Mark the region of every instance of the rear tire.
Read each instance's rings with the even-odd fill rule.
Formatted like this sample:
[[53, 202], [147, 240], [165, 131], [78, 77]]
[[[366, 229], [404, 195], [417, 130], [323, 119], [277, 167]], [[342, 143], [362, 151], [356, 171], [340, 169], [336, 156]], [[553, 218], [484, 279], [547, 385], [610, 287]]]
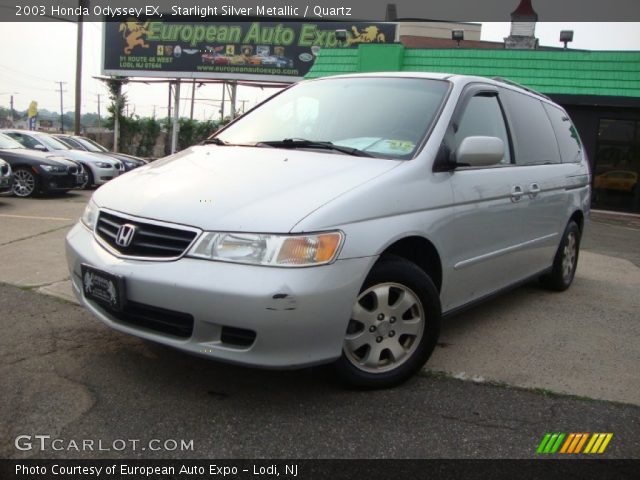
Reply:
[[558, 291], [563, 291], [569, 288], [574, 278], [578, 260], [581, 234], [580, 229], [576, 222], [571, 219], [566, 228], [562, 240], [555, 255], [551, 273], [542, 276], [540, 279], [543, 286], [551, 290]]
[[416, 265], [400, 257], [389, 256], [380, 260], [369, 273], [355, 302], [347, 330], [341, 357], [334, 365], [338, 376], [349, 385], [364, 388], [388, 388], [404, 382], [422, 368], [434, 350], [440, 331], [441, 306], [438, 291], [427, 274]]

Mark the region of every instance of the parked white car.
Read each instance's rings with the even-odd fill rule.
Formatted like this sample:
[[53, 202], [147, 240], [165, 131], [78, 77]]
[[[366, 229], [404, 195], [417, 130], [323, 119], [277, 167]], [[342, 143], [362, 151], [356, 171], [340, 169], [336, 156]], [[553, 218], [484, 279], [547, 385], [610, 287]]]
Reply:
[[97, 153], [88, 152], [72, 149], [67, 145], [60, 141], [52, 135], [41, 132], [22, 130], [14, 130], [6, 129], [0, 131], [5, 134], [16, 140], [27, 148], [44, 152], [51, 152], [80, 163], [88, 174], [86, 182], [83, 186], [86, 188], [102, 185], [123, 173], [125, 169], [123, 164], [119, 161], [108, 156]]
[[547, 287], [562, 291], [571, 285], [577, 265], [580, 240], [590, 203], [590, 172], [581, 142], [566, 112], [546, 97], [502, 81], [446, 74], [385, 73], [335, 77], [303, 82], [281, 92], [199, 145], [135, 170], [96, 191], [79, 223], [67, 235], [67, 258], [75, 293], [87, 309], [112, 328], [203, 356], [252, 366], [290, 368], [333, 362], [339, 375], [353, 385], [383, 388], [403, 382], [423, 366], [437, 343], [441, 318], [529, 280], [540, 278]]

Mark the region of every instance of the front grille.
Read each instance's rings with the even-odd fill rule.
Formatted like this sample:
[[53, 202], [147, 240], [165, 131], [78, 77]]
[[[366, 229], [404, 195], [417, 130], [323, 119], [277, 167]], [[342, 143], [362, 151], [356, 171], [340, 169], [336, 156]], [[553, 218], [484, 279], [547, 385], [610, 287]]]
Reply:
[[252, 330], [244, 329], [233, 327], [223, 326], [221, 333], [221, 342], [235, 346], [246, 347], [250, 346], [254, 343], [256, 336], [256, 332]]
[[50, 188], [59, 189], [73, 189], [78, 186], [77, 181], [75, 176], [65, 175], [58, 175], [60, 176], [50, 177], [48, 184]]
[[[132, 220], [113, 214], [101, 211], [97, 223], [96, 232], [99, 237], [117, 252], [127, 256], [157, 258], [174, 258], [183, 254], [198, 234], [194, 231], [151, 224], [138, 220]], [[132, 241], [128, 247], [119, 246], [116, 242], [118, 231], [125, 224], [134, 226], [135, 230]]]
[[97, 307], [104, 310], [118, 321], [124, 324], [130, 325], [180, 338], [187, 338], [191, 337], [193, 331], [194, 321], [193, 316], [189, 314], [165, 309], [131, 301], [127, 301], [122, 311], [118, 312], [110, 309], [102, 305], [96, 304]]
[[7, 165], [4, 165], [0, 166], [0, 175], [2, 176], [6, 176], [9, 172], [9, 166]]

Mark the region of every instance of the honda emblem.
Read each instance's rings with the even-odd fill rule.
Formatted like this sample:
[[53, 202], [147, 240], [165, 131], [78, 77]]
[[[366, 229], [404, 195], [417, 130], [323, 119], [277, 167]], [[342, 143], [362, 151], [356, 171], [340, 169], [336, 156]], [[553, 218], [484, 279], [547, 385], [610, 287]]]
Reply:
[[116, 237], [115, 243], [120, 247], [124, 248], [129, 247], [133, 240], [137, 228], [135, 225], [127, 224], [123, 224], [118, 230]]

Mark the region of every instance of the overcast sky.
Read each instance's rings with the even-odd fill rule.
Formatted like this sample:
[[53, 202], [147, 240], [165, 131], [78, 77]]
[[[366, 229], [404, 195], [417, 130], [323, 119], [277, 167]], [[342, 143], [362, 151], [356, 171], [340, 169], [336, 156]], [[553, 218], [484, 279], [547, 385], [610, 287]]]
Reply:
[[[63, 81], [63, 100], [65, 112], [74, 108], [76, 24], [56, 23], [1, 23], [3, 44], [0, 48], [0, 106], [8, 107], [11, 93], [14, 97], [14, 108], [25, 111], [32, 100], [37, 101], [40, 108], [56, 111], [60, 109], [59, 81]], [[541, 23], [536, 25], [536, 33], [541, 45], [559, 46], [559, 30], [575, 30], [573, 48], [593, 50], [640, 50], [640, 23]], [[101, 95], [102, 114], [106, 115], [107, 92], [101, 82], [91, 78], [101, 74], [101, 23], [85, 23], [84, 29], [82, 113], [97, 111], [98, 95]], [[155, 108], [157, 117], [166, 116], [167, 86], [129, 85], [125, 87], [130, 104], [130, 111], [142, 116], [150, 116]], [[216, 101], [221, 98], [220, 86], [203, 86], [196, 93], [195, 118], [201, 120], [218, 118], [218, 106]], [[510, 24], [506, 23], [482, 23], [482, 40], [501, 41], [509, 34]], [[272, 89], [239, 88], [238, 100], [246, 100], [247, 109], [275, 91]], [[188, 117], [191, 89], [185, 86], [182, 90], [181, 114]]]

